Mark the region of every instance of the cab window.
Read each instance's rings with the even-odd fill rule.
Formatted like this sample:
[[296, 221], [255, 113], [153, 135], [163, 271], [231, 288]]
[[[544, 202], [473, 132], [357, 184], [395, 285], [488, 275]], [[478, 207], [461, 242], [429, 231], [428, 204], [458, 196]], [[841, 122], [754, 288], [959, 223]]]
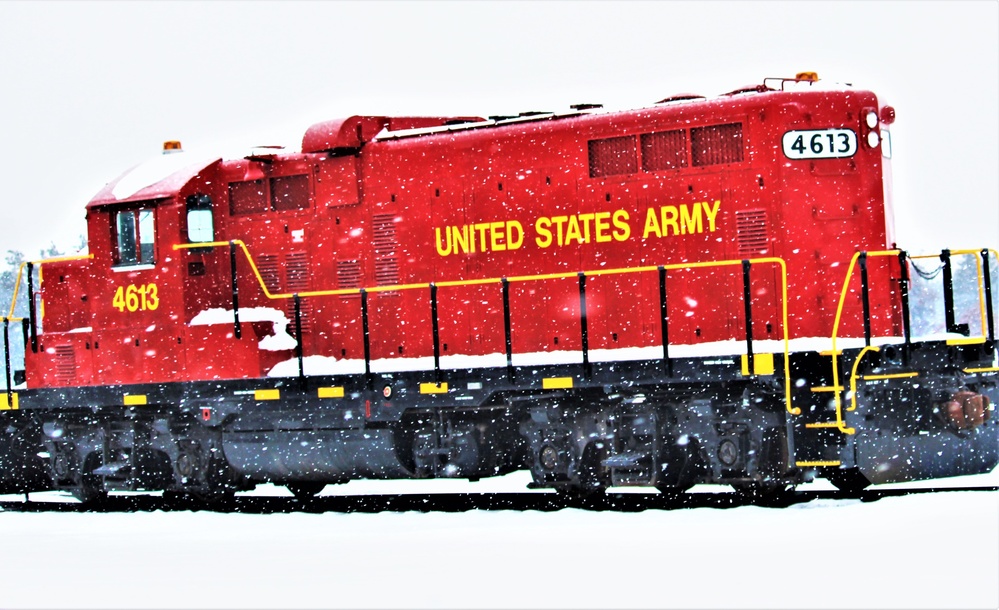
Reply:
[[214, 241], [214, 230], [212, 206], [212, 200], [208, 195], [196, 194], [186, 198], [187, 220], [187, 238], [189, 243], [206, 243]]
[[115, 266], [128, 266], [154, 264], [154, 249], [155, 239], [154, 216], [153, 210], [140, 208], [115, 212], [113, 217], [114, 223], [113, 227], [115, 247], [113, 261]]

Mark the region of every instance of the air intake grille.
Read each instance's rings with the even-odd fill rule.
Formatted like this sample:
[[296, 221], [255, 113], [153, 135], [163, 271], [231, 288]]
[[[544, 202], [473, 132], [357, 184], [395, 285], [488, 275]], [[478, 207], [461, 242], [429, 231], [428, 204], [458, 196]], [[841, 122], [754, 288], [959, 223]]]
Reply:
[[741, 162], [743, 158], [743, 140], [741, 123], [732, 123], [691, 129], [691, 143], [692, 165], [701, 166]]
[[686, 133], [683, 129], [665, 132], [641, 134], [642, 164], [642, 170], [649, 172], [687, 167], [686, 139]]
[[309, 180], [307, 175], [297, 175], [293, 176], [277, 177], [271, 179], [271, 209], [279, 211], [302, 209], [307, 209], [310, 203]]
[[633, 173], [637, 171], [637, 162], [636, 139], [633, 135], [588, 141], [589, 169], [590, 177], [598, 177]]
[[770, 239], [766, 210], [761, 209], [757, 210], [736, 211], [737, 242], [739, 256], [748, 257], [768, 254]]
[[235, 182], [229, 184], [230, 208], [230, 214], [234, 215], [268, 211], [268, 203], [266, 198], [265, 187], [263, 180], [253, 180], [255, 181]]

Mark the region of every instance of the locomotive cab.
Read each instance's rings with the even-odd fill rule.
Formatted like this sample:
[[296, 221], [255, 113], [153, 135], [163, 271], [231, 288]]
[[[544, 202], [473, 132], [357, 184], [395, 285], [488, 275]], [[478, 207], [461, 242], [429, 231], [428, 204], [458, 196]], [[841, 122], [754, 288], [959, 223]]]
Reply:
[[26, 364], [28, 379], [44, 385], [67, 386], [112, 383], [127, 384], [160, 382], [185, 376], [208, 379], [260, 375], [255, 348], [232, 342], [234, 325], [190, 323], [197, 313], [215, 308], [232, 309], [230, 292], [218, 288], [229, 284], [229, 253], [210, 246], [224, 221], [217, 209], [221, 194], [212, 186], [217, 160], [193, 160], [168, 147], [164, 156], [137, 166], [106, 187], [87, 205], [89, 259], [46, 263], [40, 286], [42, 304], [37, 353], [29, 354]]

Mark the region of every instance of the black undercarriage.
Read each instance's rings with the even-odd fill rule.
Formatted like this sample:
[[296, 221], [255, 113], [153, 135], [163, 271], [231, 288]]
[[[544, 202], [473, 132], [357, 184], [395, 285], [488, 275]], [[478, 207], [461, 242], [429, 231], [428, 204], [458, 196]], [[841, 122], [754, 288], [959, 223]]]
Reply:
[[650, 486], [675, 495], [699, 483], [727, 484], [755, 497], [776, 494], [819, 475], [846, 489], [860, 489], [868, 484], [989, 472], [999, 461], [999, 424], [990, 407], [982, 424], [962, 429], [940, 414], [940, 405], [962, 390], [999, 401], [993, 342], [950, 345], [943, 341], [886, 346], [877, 351], [843, 350], [835, 384], [829, 356], [811, 352], [790, 353], [787, 368], [778, 354], [771, 369], [748, 374], [744, 356], [735, 356], [393, 373], [17, 391], [16, 409], [0, 413], [0, 492], [64, 489], [86, 502], [100, 502], [109, 492], [151, 490], [215, 502], [264, 482], [286, 485], [296, 496], [310, 497], [329, 485], [362, 478], [481, 478], [529, 469], [534, 485], [585, 496], [618, 486]]

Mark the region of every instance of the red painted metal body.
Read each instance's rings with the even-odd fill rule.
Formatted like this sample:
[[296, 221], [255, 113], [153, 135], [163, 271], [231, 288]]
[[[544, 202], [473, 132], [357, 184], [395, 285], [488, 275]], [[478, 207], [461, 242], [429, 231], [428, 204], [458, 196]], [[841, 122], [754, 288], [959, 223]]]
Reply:
[[[454, 281], [771, 257], [787, 261], [789, 338], [829, 337], [846, 266], [854, 252], [892, 246], [889, 161], [867, 135], [884, 140], [886, 124], [866, 125], [865, 117], [882, 106], [871, 91], [815, 90], [753, 91], [709, 99], [685, 99], [624, 112], [585, 111], [490, 122], [472, 117], [430, 118], [353, 117], [312, 126], [304, 136], [302, 153], [273, 150], [235, 160], [188, 160], [179, 152], [112, 182], [88, 205], [89, 260], [45, 264], [41, 290], [44, 307], [38, 353], [27, 355], [29, 388], [263, 377], [278, 374], [295, 359], [293, 299], [269, 299], [259, 285], [258, 274], [272, 294], [301, 293], [302, 352], [314, 372], [363, 372], [362, 300], [357, 292], [308, 296], [307, 292], [436, 283], [442, 365], [502, 364], [505, 345], [502, 294], [498, 283], [447, 285]], [[588, 348], [608, 361], [661, 345], [658, 277], [654, 272], [587, 277]], [[669, 271], [669, 343], [679, 347], [746, 339], [741, 268], [728, 266]], [[579, 281], [573, 277], [510, 284], [512, 346], [516, 356], [561, 352], [553, 357], [569, 362], [581, 351]], [[369, 292], [371, 362], [384, 368], [425, 368], [433, 354], [430, 291], [424, 288]], [[780, 341], [783, 337], [780, 268], [760, 263], [751, 268], [753, 339]], [[854, 154], [841, 158], [789, 159], [781, 141], [789, 131], [850, 130], [856, 137]], [[192, 210], [210, 197], [212, 224], [199, 241], [244, 241], [257, 269], [235, 248], [241, 337], [235, 337], [230, 246], [191, 247]], [[871, 267], [873, 334], [884, 336], [901, 332], [888, 265]], [[863, 336], [859, 298], [845, 310], [839, 336]], [[149, 218], [155, 237], [131, 259], [124, 244], [136, 231], [149, 238]]]

